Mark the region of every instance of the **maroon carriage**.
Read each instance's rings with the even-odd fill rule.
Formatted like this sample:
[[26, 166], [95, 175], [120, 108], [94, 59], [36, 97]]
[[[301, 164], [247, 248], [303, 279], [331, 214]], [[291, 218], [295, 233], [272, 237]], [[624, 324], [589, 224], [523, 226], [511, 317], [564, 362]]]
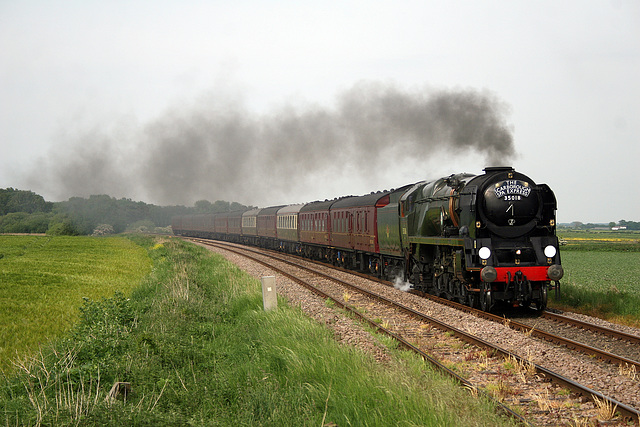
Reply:
[[278, 210], [285, 205], [279, 205], [281, 206], [276, 206], [265, 208], [259, 211], [256, 218], [257, 226], [257, 234], [259, 238], [261, 246], [272, 249], [276, 249], [278, 245], [277, 242], [277, 236], [276, 215]]
[[300, 209], [298, 220], [300, 240], [304, 245], [305, 256], [316, 259], [326, 259], [329, 253], [330, 231], [329, 210], [331, 206], [336, 200], [330, 201], [308, 203]]

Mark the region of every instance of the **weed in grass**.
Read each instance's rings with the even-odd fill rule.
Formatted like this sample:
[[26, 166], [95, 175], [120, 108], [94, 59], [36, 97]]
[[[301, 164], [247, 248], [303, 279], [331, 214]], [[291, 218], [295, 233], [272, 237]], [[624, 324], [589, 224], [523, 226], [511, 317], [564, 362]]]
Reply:
[[477, 386], [472, 385], [468, 384], [465, 384], [464, 386], [470, 393], [472, 397], [477, 398], [478, 396], [478, 390]]
[[575, 418], [570, 421], [569, 424], [570, 427], [587, 427], [591, 425], [591, 420], [587, 417], [581, 417], [579, 418]]
[[528, 329], [524, 332], [524, 336], [528, 338], [530, 338], [533, 333], [536, 329], [536, 324], [534, 324], [532, 328]]
[[508, 356], [503, 363], [503, 368], [508, 371], [516, 371], [517, 361], [513, 361], [511, 356]]
[[52, 367], [46, 355], [43, 351], [32, 357], [15, 362], [20, 370], [27, 375], [18, 378], [24, 389], [32, 410], [33, 422], [37, 425], [52, 419], [67, 419], [76, 424], [101, 405], [104, 394], [101, 388], [101, 379], [99, 370], [95, 376], [85, 376], [75, 368], [77, 353], [76, 349], [67, 349], [64, 354], [58, 354], [59, 359]]
[[501, 378], [494, 382], [490, 383], [485, 386], [486, 391], [492, 395], [498, 400], [502, 401], [503, 400], [510, 395], [513, 394], [513, 391], [509, 385], [508, 382]]
[[553, 400], [549, 393], [549, 389], [545, 388], [543, 392], [533, 394], [533, 398], [536, 402], [539, 409], [548, 412], [556, 409], [559, 407], [558, 403]]
[[607, 421], [612, 420], [616, 416], [617, 404], [613, 404], [612, 402], [601, 399], [594, 395], [591, 396], [596, 406], [598, 419], [603, 421]]
[[480, 370], [484, 370], [488, 368], [490, 366], [489, 357], [486, 351], [480, 351], [478, 354], [478, 366]]
[[628, 377], [634, 380], [637, 378], [638, 374], [635, 365], [629, 365], [626, 361], [624, 365], [619, 365], [619, 373], [620, 375]]
[[526, 361], [521, 359], [519, 359], [512, 355], [508, 355], [505, 359], [503, 366], [506, 370], [511, 371], [517, 376], [522, 383], [527, 383], [527, 378], [533, 376], [535, 373], [535, 367], [530, 360]]
[[456, 341], [451, 344], [451, 348], [454, 350], [461, 350], [465, 347], [465, 343], [461, 341]]

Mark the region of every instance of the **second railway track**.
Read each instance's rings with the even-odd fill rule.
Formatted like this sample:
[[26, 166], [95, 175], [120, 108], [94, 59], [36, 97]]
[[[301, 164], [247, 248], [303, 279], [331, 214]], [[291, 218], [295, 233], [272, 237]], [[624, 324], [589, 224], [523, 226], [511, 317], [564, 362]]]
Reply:
[[421, 295], [435, 301], [472, 314], [479, 317], [506, 325], [511, 328], [592, 356], [619, 366], [621, 370], [628, 370], [632, 377], [635, 372], [640, 379], [640, 336], [627, 333], [592, 323], [582, 321], [548, 311], [544, 312], [542, 316], [523, 316], [522, 314], [514, 313], [507, 317], [485, 312], [447, 300], [429, 295]]

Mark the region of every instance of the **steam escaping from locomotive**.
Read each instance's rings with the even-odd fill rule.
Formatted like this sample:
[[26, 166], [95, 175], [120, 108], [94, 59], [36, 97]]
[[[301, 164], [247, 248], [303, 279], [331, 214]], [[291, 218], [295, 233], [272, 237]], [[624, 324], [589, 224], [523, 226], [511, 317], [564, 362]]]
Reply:
[[[30, 184], [59, 199], [97, 194], [134, 198], [160, 204], [191, 204], [200, 199], [220, 199], [258, 205], [279, 200], [291, 201], [294, 194], [306, 201], [315, 188], [333, 185], [328, 196], [346, 191], [369, 191], [388, 183], [380, 172], [420, 164], [415, 180], [425, 178], [429, 167], [451, 161], [452, 156], [472, 153], [483, 159], [484, 164], [499, 165], [508, 164], [515, 155], [511, 131], [505, 120], [509, 108], [491, 93], [471, 90], [405, 90], [392, 85], [376, 83], [360, 83], [339, 95], [333, 107], [310, 106], [300, 107], [289, 105], [267, 114], [253, 114], [240, 102], [215, 93], [187, 108], [174, 108], [148, 124], [100, 125], [90, 131], [82, 130], [74, 135], [68, 132], [58, 138], [60, 143], [29, 175]], [[361, 184], [349, 189], [347, 182]]]
[[405, 292], [409, 291], [411, 288], [411, 284], [410, 282], [405, 280], [401, 275], [397, 275], [392, 281], [394, 284], [394, 288], [402, 291]]

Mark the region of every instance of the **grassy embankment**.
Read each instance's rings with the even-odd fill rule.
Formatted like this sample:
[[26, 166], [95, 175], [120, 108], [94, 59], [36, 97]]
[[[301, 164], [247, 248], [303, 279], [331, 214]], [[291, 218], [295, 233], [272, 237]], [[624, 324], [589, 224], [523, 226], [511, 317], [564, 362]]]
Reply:
[[[263, 312], [259, 282], [220, 257], [175, 239], [159, 244], [148, 238], [137, 237], [136, 241], [147, 247], [154, 264], [153, 271], [133, 292], [130, 299], [117, 295], [109, 299], [84, 303], [82, 319], [69, 336], [25, 363], [17, 375], [5, 378], [0, 389], [0, 402], [8, 425], [41, 424], [230, 425], [446, 425], [494, 425], [508, 422], [494, 414], [489, 405], [425, 367], [424, 362], [405, 352], [393, 349], [394, 361], [381, 366], [369, 355], [335, 342], [331, 332], [281, 300], [277, 311]], [[130, 383], [131, 392], [112, 401], [105, 397], [116, 380]]]
[[565, 277], [561, 280], [562, 292], [560, 301], [551, 301], [550, 306], [579, 312], [640, 327], [640, 233], [628, 232], [578, 232], [564, 231], [557, 234], [568, 243], [561, 247], [562, 262], [565, 269]]
[[129, 292], [150, 271], [151, 263], [144, 249], [125, 238], [110, 238], [30, 236], [0, 236], [0, 371], [10, 368], [8, 360], [17, 354], [24, 354], [37, 349], [39, 345], [66, 332], [78, 321], [80, 313], [78, 309], [84, 298], [95, 299], [113, 295], [115, 291]]

